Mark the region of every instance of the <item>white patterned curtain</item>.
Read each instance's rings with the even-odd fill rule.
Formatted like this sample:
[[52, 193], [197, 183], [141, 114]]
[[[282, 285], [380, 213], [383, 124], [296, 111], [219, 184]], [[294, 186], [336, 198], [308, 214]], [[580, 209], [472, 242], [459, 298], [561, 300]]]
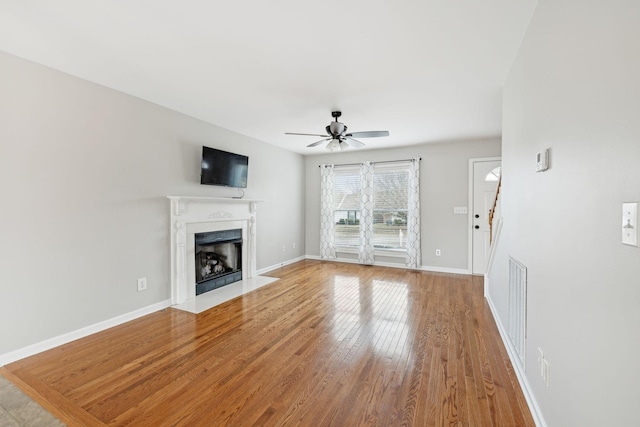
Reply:
[[408, 268], [419, 269], [421, 266], [421, 253], [420, 230], [420, 221], [419, 174], [420, 158], [415, 158], [411, 160], [409, 180], [409, 193], [407, 223], [407, 251], [406, 264]]
[[374, 185], [373, 170], [373, 165], [368, 161], [361, 164], [360, 171], [361, 190], [360, 211], [360, 221], [359, 234], [360, 238], [359, 249], [359, 263], [370, 265], [374, 263], [373, 222]]
[[334, 231], [335, 225], [334, 206], [335, 208], [334, 197], [334, 165], [323, 165], [320, 166], [321, 176], [321, 198], [320, 227], [320, 258], [336, 258], [335, 241]]

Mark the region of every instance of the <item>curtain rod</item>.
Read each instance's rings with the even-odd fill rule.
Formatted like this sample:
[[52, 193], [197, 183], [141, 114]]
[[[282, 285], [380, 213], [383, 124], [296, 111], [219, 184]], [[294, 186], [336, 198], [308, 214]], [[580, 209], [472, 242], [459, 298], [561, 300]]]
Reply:
[[[402, 160], [384, 161], [375, 162], [371, 162], [372, 164], [383, 163], [391, 163], [408, 162], [414, 160], [412, 159], [406, 159]], [[362, 164], [362, 161], [361, 163], [343, 164], [336, 164], [333, 166], [358, 166]], [[421, 157], [417, 159], [420, 161], [423, 159]], [[318, 165], [319, 168], [323, 165]]]

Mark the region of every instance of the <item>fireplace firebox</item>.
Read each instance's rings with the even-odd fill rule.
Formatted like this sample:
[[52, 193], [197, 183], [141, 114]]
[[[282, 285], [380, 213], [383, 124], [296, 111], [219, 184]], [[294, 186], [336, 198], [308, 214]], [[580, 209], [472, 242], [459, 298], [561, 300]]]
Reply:
[[195, 262], [196, 296], [204, 293], [242, 280], [242, 229], [224, 230], [200, 233], [195, 233]]

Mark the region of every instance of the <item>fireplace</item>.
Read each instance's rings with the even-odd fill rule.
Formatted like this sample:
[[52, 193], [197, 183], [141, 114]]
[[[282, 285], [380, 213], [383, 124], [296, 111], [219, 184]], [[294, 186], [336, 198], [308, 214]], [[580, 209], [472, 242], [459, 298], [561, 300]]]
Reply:
[[196, 283], [196, 296], [204, 293], [242, 280], [242, 229], [225, 230], [196, 233], [194, 246], [195, 258], [194, 262]]
[[[257, 204], [264, 201], [255, 199], [234, 199], [207, 197], [169, 196], [171, 203], [171, 295], [172, 305], [179, 305], [214, 293], [209, 291], [239, 281], [243, 283], [256, 277], [256, 212]], [[213, 272], [218, 264], [218, 277], [208, 274], [206, 266]], [[228, 244], [225, 248], [217, 243]]]

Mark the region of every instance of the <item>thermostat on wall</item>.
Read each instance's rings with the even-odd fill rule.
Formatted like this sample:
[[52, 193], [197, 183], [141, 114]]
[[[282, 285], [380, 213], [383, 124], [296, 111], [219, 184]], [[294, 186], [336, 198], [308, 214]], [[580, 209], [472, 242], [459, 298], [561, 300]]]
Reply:
[[544, 149], [546, 150], [541, 151], [536, 154], [536, 172], [539, 172], [544, 171], [548, 169], [549, 161], [549, 149]]

